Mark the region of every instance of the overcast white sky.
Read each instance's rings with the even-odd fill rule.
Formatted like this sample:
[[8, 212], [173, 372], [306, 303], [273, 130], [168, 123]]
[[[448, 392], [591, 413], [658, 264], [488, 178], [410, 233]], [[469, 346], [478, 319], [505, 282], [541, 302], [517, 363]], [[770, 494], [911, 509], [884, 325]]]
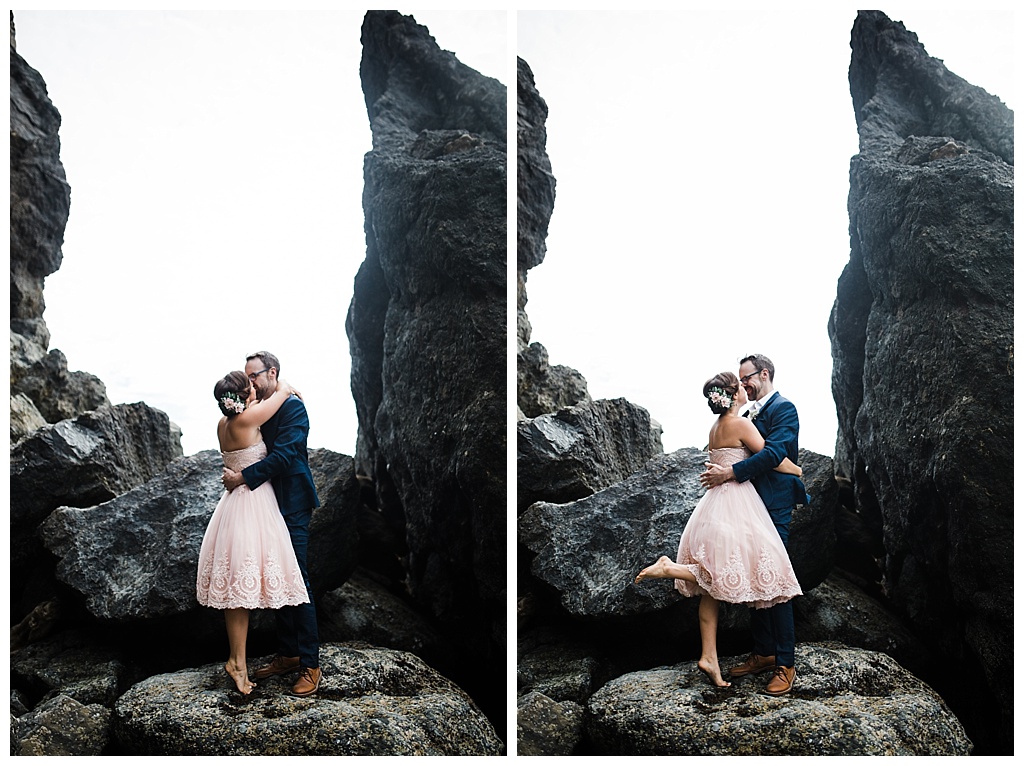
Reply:
[[[572, 366], [585, 375], [594, 398], [624, 397], [643, 406], [663, 425], [665, 450], [704, 446], [713, 417], [699, 394], [705, 379], [722, 370], [736, 370], [739, 357], [762, 352], [776, 363], [776, 388], [796, 403], [801, 419], [801, 446], [826, 455], [834, 454], [837, 424], [830, 379], [832, 363], [827, 327], [839, 277], [849, 257], [847, 202], [850, 158], [857, 153], [857, 134], [849, 89], [850, 35], [856, 10], [778, 11], [519, 12], [516, 52], [531, 65], [538, 90], [548, 104], [548, 151], [558, 185], [545, 262], [528, 273], [528, 312], [535, 340], [547, 347], [552, 363]], [[884, 11], [916, 34], [930, 55], [944, 60], [950, 70], [1014, 106], [1014, 19], [1009, 11]]]
[[[147, 401], [182, 426], [185, 454], [216, 447], [212, 384], [251, 351], [264, 347], [280, 355], [284, 376], [303, 391], [311, 417], [310, 445], [352, 454], [356, 431], [344, 324], [354, 275], [365, 254], [361, 201], [363, 156], [371, 141], [358, 74], [362, 11], [84, 11], [15, 11], [18, 51], [41, 74], [62, 117], [62, 158], [73, 195], [61, 269], [45, 282], [50, 346], [66, 353], [70, 367], [99, 375], [113, 402]], [[548, 148], [558, 185], [545, 263], [529, 272], [527, 308], [536, 339], [547, 347], [553, 361], [582, 371], [595, 397], [625, 397], [647, 408], [664, 427], [665, 449], [704, 445], [711, 418], [697, 392], [705, 379], [751, 351], [767, 353], [778, 365], [777, 387], [800, 408], [803, 447], [832, 455], [836, 428], [827, 324], [838, 278], [849, 256], [846, 207], [849, 159], [858, 150], [847, 76], [854, 9], [825, 11], [521, 12], [515, 15], [515, 51], [530, 63], [550, 111]], [[1008, 11], [888, 11], [954, 72], [1014, 105], [1014, 19]], [[416, 11], [409, 12], [464, 63], [509, 84], [506, 12]]]
[[[361, 11], [15, 11], [17, 50], [40, 73], [61, 116], [61, 157], [72, 192], [61, 269], [45, 281], [46, 315], [52, 347], [65, 352], [71, 369], [89, 371], [104, 380], [112, 403], [143, 401], [161, 410], [182, 427], [185, 454], [216, 447], [213, 385], [229, 370], [242, 368], [246, 353], [265, 348], [280, 356], [283, 376], [303, 392], [311, 419], [310, 446], [354, 454], [357, 426], [349, 383], [349, 349], [344, 327], [354, 276], [366, 253], [361, 202], [363, 157], [372, 144], [359, 76]], [[428, 28], [440, 46], [480, 72], [506, 83], [507, 27], [505, 12], [403, 11]]]

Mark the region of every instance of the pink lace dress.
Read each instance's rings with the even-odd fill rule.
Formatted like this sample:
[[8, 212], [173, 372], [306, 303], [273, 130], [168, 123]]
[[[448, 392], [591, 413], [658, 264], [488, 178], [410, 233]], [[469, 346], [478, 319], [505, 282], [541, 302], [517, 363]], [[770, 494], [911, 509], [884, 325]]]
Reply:
[[[271, 483], [265, 482], [253, 491], [243, 484], [221, 498], [208, 524], [200, 550], [196, 590], [198, 603], [215, 608], [275, 609], [309, 601], [287, 528], [280, 511]], [[259, 461], [268, 454], [263, 440], [245, 449], [222, 453], [225, 466], [239, 471]]]
[[[763, 608], [787, 601], [802, 593], [787, 552], [762, 500], [751, 483], [730, 481], [707, 491], [697, 504], [682, 534], [676, 561], [693, 573], [699, 584], [676, 579], [675, 588], [685, 596], [695, 596], [706, 592], [717, 600]], [[727, 466], [751, 456], [747, 449], [740, 447], [711, 450], [710, 462]]]

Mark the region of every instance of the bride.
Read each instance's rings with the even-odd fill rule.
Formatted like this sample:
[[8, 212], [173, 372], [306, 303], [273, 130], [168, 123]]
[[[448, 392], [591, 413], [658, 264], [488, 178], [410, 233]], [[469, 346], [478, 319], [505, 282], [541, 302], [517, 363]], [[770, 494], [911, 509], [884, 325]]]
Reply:
[[[763, 609], [802, 594], [785, 547], [759, 495], [750, 482], [727, 482], [708, 490], [697, 504], [682, 534], [675, 563], [665, 555], [640, 572], [635, 579], [636, 584], [648, 579], [673, 578], [678, 591], [687, 597], [700, 595], [699, 616], [702, 650], [698, 666], [717, 687], [731, 686], [721, 676], [716, 645], [719, 602], [741, 603]], [[764, 449], [765, 441], [751, 421], [738, 414], [748, 400], [745, 390], [733, 372], [722, 372], [704, 383], [703, 392], [711, 409], [718, 417], [711, 429], [708, 442], [711, 462], [728, 466]], [[802, 470], [786, 457], [774, 470], [801, 476]]]
[[[248, 677], [246, 661], [246, 643], [250, 609], [272, 609], [309, 602], [308, 596], [287, 528], [271, 483], [267, 482], [252, 490], [244, 484], [223, 495], [211, 517], [200, 550], [197, 579], [197, 599], [202, 605], [224, 610], [229, 644], [229, 658], [224, 668], [242, 694], [249, 694], [256, 686]], [[283, 381], [279, 381], [276, 393], [262, 401], [257, 401], [250, 379], [241, 371], [232, 371], [216, 384], [213, 393], [223, 414], [216, 429], [225, 466], [239, 471], [268, 455], [259, 429], [295, 391]]]

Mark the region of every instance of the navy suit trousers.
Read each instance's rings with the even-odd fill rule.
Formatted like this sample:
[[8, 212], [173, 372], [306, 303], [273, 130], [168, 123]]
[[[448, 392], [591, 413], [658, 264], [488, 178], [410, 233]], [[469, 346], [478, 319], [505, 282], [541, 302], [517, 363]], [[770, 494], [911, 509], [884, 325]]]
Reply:
[[308, 603], [283, 607], [276, 610], [277, 634], [279, 643], [278, 654], [285, 657], [299, 657], [301, 666], [308, 668], [318, 668], [320, 664], [318, 630], [316, 612], [307, 569], [307, 552], [312, 509], [286, 514], [282, 512], [302, 575], [309, 599]]
[[[751, 613], [751, 623], [754, 645], [754, 653], [763, 656], [775, 656], [777, 666], [793, 667], [795, 663], [795, 632], [792, 600], [764, 609], [753, 609]], [[784, 545], [788, 548], [789, 526], [793, 509], [768, 510]]]

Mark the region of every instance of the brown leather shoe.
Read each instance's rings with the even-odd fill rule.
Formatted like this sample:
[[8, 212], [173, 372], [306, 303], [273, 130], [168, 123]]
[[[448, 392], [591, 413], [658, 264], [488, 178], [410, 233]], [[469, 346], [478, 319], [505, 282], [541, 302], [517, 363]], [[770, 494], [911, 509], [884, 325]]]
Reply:
[[779, 696], [787, 693], [792, 689], [796, 674], [795, 667], [791, 667], [777, 666], [772, 678], [767, 687], [766, 694], [773, 696]]
[[775, 667], [775, 656], [762, 656], [752, 653], [741, 665], [733, 667], [728, 670], [729, 675], [736, 678], [751, 674], [757, 674], [769, 669]]
[[272, 676], [276, 676], [291, 672], [299, 669], [300, 665], [299, 657], [292, 658], [279, 656], [275, 656], [269, 663], [258, 668], [252, 676], [257, 680], [261, 680]]
[[291, 689], [293, 696], [303, 697], [310, 696], [318, 690], [322, 676], [321, 670], [318, 668], [313, 669], [307, 668], [303, 668], [296, 683]]

